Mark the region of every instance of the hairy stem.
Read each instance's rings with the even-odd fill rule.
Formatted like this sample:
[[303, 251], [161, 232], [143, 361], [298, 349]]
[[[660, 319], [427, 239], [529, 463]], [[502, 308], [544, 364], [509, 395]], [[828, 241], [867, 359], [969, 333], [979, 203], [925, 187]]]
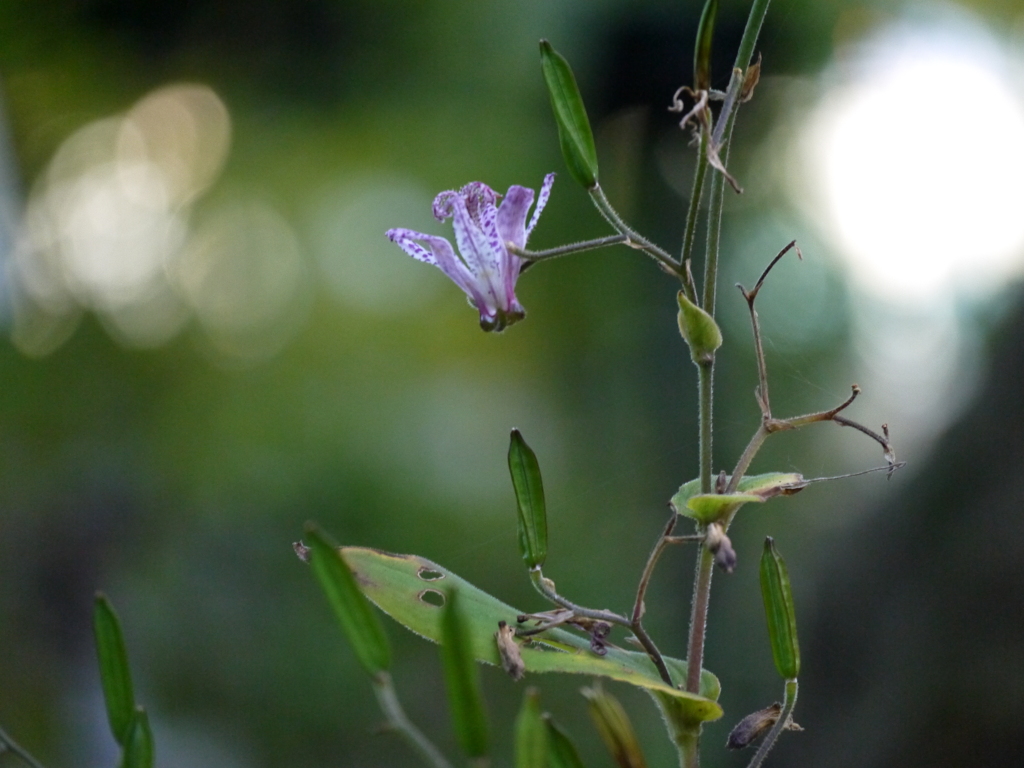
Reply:
[[696, 167], [690, 201], [688, 208], [680, 262], [683, 268], [681, 277], [684, 291], [691, 302], [697, 303], [696, 289], [689, 266], [691, 262], [700, 209], [700, 205], [708, 163], [707, 153], [708, 132], [706, 126], [701, 126], [700, 136]]
[[786, 680], [785, 687], [785, 696], [782, 710], [778, 719], [760, 746], [747, 768], [759, 768], [781, 733], [785, 728], [795, 706], [798, 690], [798, 683], [796, 679]]
[[536, 567], [530, 571], [531, 580], [537, 590], [547, 599], [579, 616], [631, 628], [631, 621], [627, 618], [611, 611], [590, 609], [577, 605], [555, 592], [549, 579], [544, 578], [540, 568]]
[[387, 719], [388, 727], [396, 732], [433, 768], [453, 768], [451, 764], [437, 748], [407, 717], [397, 697], [390, 675], [386, 672], [380, 672], [372, 677], [373, 688], [379, 704]]
[[688, 669], [686, 691], [699, 694], [709, 596], [714, 563], [714, 556], [707, 547], [701, 543], [697, 561], [690, 622], [690, 632], [687, 659]]
[[624, 244], [630, 239], [624, 233], [591, 240], [577, 242], [542, 251], [531, 251], [524, 249], [520, 249], [512, 245], [507, 246], [510, 252], [529, 262], [533, 262], [586, 251], [618, 244]]
[[10, 752], [21, 760], [31, 768], [44, 768], [41, 764], [19, 745], [0, 727], [0, 755], [5, 751]]
[[595, 185], [589, 191], [594, 204], [605, 219], [620, 233], [626, 236], [625, 244], [643, 251], [652, 257], [670, 274], [679, 276], [681, 272], [681, 267], [668, 253], [642, 236], [627, 225], [613, 208], [599, 185]]

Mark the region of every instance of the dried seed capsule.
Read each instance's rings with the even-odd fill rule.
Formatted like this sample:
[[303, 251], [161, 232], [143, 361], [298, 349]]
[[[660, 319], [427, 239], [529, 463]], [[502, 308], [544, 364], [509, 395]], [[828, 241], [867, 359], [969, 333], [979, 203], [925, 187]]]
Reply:
[[515, 640], [515, 630], [504, 621], [499, 621], [498, 630], [494, 635], [497, 645], [502, 667], [515, 681], [519, 681], [525, 675], [525, 664], [522, 660], [518, 645]]

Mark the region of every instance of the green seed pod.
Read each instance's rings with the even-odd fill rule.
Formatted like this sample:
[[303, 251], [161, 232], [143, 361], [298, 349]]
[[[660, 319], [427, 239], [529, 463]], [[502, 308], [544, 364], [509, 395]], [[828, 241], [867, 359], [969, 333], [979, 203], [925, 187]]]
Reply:
[[722, 334], [713, 317], [703, 309], [692, 302], [687, 298], [683, 291], [679, 291], [677, 298], [679, 307], [678, 322], [681, 334], [689, 346], [692, 360], [698, 365], [710, 363], [713, 359], [715, 351], [722, 345]]
[[515, 722], [516, 768], [545, 768], [547, 761], [548, 747], [548, 727], [543, 717], [540, 704], [538, 690], [532, 687], [527, 689], [522, 706]]
[[718, 0], [707, 0], [703, 9], [699, 24], [694, 55], [694, 90], [698, 91], [710, 89], [711, 79], [711, 56], [713, 35], [718, 4]]
[[581, 691], [588, 700], [590, 715], [597, 729], [619, 768], [646, 768], [646, 761], [631, 723], [621, 703], [598, 684], [591, 688], [583, 688]]
[[119, 619], [111, 603], [104, 594], [97, 592], [94, 603], [93, 624], [97, 650], [101, 683], [109, 722], [114, 737], [120, 745], [125, 746], [136, 718], [136, 710], [131, 675], [125, 643]]
[[547, 40], [540, 40], [540, 46], [542, 69], [556, 122], [562, 153], [570, 174], [588, 190], [597, 186], [598, 165], [595, 145], [592, 132], [580, 92], [571, 68], [566, 59], [555, 51]]
[[528, 567], [532, 569], [543, 565], [547, 554], [547, 531], [546, 510], [541, 473], [535, 453], [529, 447], [518, 430], [514, 428], [511, 433], [508, 457], [509, 468], [516, 496], [518, 517], [518, 533], [522, 556]]
[[315, 525], [307, 524], [306, 531], [311, 567], [358, 659], [366, 672], [372, 676], [390, 668], [390, 648], [383, 628], [368, 600], [360, 590], [350, 568], [345, 562], [333, 541]]
[[771, 537], [766, 537], [764, 548], [760, 564], [760, 582], [774, 662], [779, 673], [786, 681], [798, 678], [800, 667], [800, 657], [793, 599], [788, 574], [784, 560], [778, 552]]
[[455, 732], [464, 751], [471, 758], [486, 757], [488, 750], [488, 725], [480, 686], [479, 675], [472, 647], [472, 639], [467, 622], [458, 604], [458, 591], [452, 590], [447, 593], [445, 606], [442, 616], [442, 643], [441, 652], [451, 715]]

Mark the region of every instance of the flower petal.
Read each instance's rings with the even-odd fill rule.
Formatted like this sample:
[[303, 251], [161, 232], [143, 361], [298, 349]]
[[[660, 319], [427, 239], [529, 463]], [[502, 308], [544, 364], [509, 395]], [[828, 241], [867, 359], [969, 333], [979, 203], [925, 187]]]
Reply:
[[[387, 236], [413, 258], [438, 267], [446, 275], [475, 302], [482, 299], [474, 277], [466, 266], [455, 254], [447, 239], [406, 229], [392, 229], [387, 231]], [[425, 242], [430, 247], [429, 251], [418, 243], [417, 240]]]
[[496, 224], [497, 230], [503, 244], [511, 242], [518, 248], [525, 247], [527, 235], [525, 227], [527, 214], [534, 198], [534, 190], [517, 185], [513, 185], [509, 189], [497, 212]]
[[548, 173], [545, 177], [532, 218], [529, 224], [526, 228], [526, 237], [529, 237], [549, 199], [556, 173]]

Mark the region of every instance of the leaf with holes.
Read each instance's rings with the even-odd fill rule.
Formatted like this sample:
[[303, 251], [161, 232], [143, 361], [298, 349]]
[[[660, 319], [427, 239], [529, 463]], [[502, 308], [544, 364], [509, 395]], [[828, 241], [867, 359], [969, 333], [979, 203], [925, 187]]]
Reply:
[[[365, 595], [400, 624], [431, 641], [440, 643], [442, 636], [442, 606], [445, 592], [456, 588], [465, 617], [473, 655], [479, 661], [494, 665], [501, 664], [495, 636], [499, 620], [515, 627], [522, 612], [500, 601], [435, 563], [418, 556], [393, 554], [367, 548], [343, 547], [341, 552]], [[664, 692], [677, 700], [700, 721], [717, 719], [723, 712], [716, 702], [720, 689], [717, 678], [705, 669], [701, 676], [701, 696], [672, 688], [663, 682], [646, 654], [609, 646], [607, 654], [601, 658], [591, 652], [589, 638], [555, 627], [533, 638], [519, 647], [528, 673], [558, 672], [607, 677], [650, 690]], [[686, 662], [666, 657], [665, 662], [676, 680], [686, 680]]]

